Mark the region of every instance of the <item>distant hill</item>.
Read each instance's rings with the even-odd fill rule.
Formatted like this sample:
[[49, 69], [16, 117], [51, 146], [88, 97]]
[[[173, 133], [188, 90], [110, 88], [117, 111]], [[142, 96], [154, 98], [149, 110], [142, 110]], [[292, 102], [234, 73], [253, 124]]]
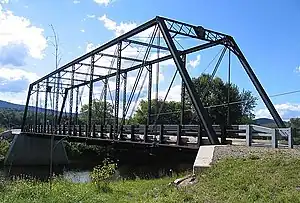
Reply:
[[[25, 107], [25, 105], [16, 104], [9, 102], [1, 100], [0, 101], [0, 110], [3, 109], [15, 110], [20, 111], [24, 111]], [[35, 107], [31, 106], [29, 106], [29, 111], [35, 111]], [[44, 108], [40, 108], [39, 107], [38, 112], [43, 112], [44, 110]]]
[[[277, 126], [274, 120], [273, 119], [265, 118], [257, 118], [259, 119], [255, 119], [254, 121], [256, 125], [259, 125], [267, 127], [277, 127]], [[285, 125], [288, 126], [289, 124], [288, 122], [284, 121]]]
[[0, 101], [0, 109], [10, 109], [23, 111], [25, 107], [24, 105], [16, 104], [1, 100]]
[[274, 124], [275, 125], [276, 124], [274, 120], [273, 119], [265, 118], [259, 118], [254, 120], [255, 124], [260, 125], [269, 125]]

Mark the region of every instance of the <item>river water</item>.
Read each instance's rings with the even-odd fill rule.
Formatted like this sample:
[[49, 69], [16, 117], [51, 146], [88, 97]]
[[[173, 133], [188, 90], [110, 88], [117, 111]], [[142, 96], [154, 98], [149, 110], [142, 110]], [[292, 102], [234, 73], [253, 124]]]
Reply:
[[[152, 165], [135, 166], [129, 165], [124, 165], [118, 168], [114, 176], [114, 179], [132, 179], [139, 178], [143, 179], [158, 178], [167, 176], [171, 176], [184, 171], [190, 170], [193, 166], [190, 164], [183, 164], [171, 167], [159, 167]], [[8, 179], [19, 177], [24, 178], [35, 178], [44, 181], [49, 178], [49, 167], [34, 166], [32, 167], [4, 167], [0, 168], [0, 177]], [[54, 176], [58, 176], [75, 183], [83, 183], [91, 181], [90, 174], [92, 170], [92, 166], [87, 166], [73, 167], [67, 166], [69, 167], [54, 167], [53, 172]]]

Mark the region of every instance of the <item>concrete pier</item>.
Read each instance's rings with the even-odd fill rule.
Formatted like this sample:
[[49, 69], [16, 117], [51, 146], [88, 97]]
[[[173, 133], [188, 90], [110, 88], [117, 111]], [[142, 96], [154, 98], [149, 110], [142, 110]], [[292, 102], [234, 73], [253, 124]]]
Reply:
[[[12, 142], [9, 150], [6, 156], [4, 164], [9, 166], [13, 165], [14, 166], [21, 166], [44, 165], [50, 165], [51, 138], [30, 136], [25, 133], [20, 134], [15, 136]], [[53, 165], [63, 165], [68, 164], [68, 159], [63, 142], [54, 141], [53, 156]]]

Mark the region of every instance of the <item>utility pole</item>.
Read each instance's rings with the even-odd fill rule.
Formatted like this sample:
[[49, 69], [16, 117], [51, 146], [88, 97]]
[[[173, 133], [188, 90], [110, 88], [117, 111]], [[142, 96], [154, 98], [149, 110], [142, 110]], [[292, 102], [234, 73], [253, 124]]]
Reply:
[[[57, 70], [59, 66], [59, 64], [61, 60], [61, 55], [59, 49], [59, 38], [52, 24], [50, 24], [51, 29], [52, 29], [54, 41], [50, 41], [51, 45], [53, 46], [55, 50], [54, 54], [55, 58], [55, 70]], [[50, 181], [49, 180], [50, 186], [50, 191], [52, 187], [52, 181], [53, 167], [53, 163], [54, 137], [55, 135], [53, 134], [51, 135], [50, 148], [50, 167], [49, 171]], [[58, 77], [56, 79], [56, 84], [55, 83], [54, 86], [54, 93], [55, 91], [55, 85], [56, 85], [56, 98], [55, 98], [55, 94], [53, 95], [53, 102], [52, 100], [53, 106], [52, 104], [53, 110], [53, 118], [54, 118], [54, 112], [57, 116], [57, 108], [59, 97], [59, 89], [60, 75], [58, 75]], [[52, 122], [55, 126], [55, 133], [56, 135], [57, 130], [56, 127], [57, 123], [57, 119], [53, 119], [55, 120], [56, 121]], [[57, 105], [54, 108], [54, 102]], [[55, 99], [57, 101], [55, 102], [54, 101]]]

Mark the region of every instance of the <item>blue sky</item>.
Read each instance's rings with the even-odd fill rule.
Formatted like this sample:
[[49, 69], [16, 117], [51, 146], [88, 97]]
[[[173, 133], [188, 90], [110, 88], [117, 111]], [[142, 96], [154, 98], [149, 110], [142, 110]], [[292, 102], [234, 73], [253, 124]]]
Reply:
[[[0, 71], [4, 74], [0, 75], [0, 99], [24, 104], [27, 87], [29, 83], [46, 74], [54, 69], [53, 47], [46, 40], [52, 33], [49, 23], [53, 25], [60, 38], [62, 58], [61, 65], [85, 53], [88, 46], [95, 47], [115, 37], [118, 29], [129, 29], [159, 15], [202, 26], [206, 28], [222, 32], [233, 36], [248, 60], [269, 95], [300, 89], [300, 41], [298, 36], [300, 32], [300, 1], [294, 0], [285, 1], [273, 0], [261, 1], [257, 0], [247, 1], [234, 0], [228, 1], [207, 1], [195, 0], [179, 1], [163, 0], [83, 0], [79, 1], [67, 0], [36, 1], [30, 0], [0, 0]], [[292, 94], [271, 99], [284, 119], [300, 115], [300, 103], [299, 94]], [[196, 54], [189, 56], [188, 60], [200, 63], [194, 63], [197, 67], [188, 67], [190, 74], [195, 77], [202, 72], [219, 49], [209, 51], [201, 53], [198, 62]], [[254, 95], [258, 95], [236, 59], [233, 59], [232, 68], [232, 80], [242, 88], [253, 91]], [[169, 75], [173, 74], [173, 69], [167, 68], [161, 73], [165, 79], [160, 84], [161, 96], [167, 87]], [[257, 117], [265, 117], [269, 116], [262, 102], [259, 101], [256, 111]], [[226, 79], [226, 59], [217, 75]], [[174, 87], [171, 95], [177, 95], [178, 88]], [[113, 23], [114, 29], [110, 28], [108, 23]], [[212, 72], [212, 67], [206, 71]], [[179, 86], [179, 79], [175, 85]], [[175, 100], [179, 98], [173, 96]]]

